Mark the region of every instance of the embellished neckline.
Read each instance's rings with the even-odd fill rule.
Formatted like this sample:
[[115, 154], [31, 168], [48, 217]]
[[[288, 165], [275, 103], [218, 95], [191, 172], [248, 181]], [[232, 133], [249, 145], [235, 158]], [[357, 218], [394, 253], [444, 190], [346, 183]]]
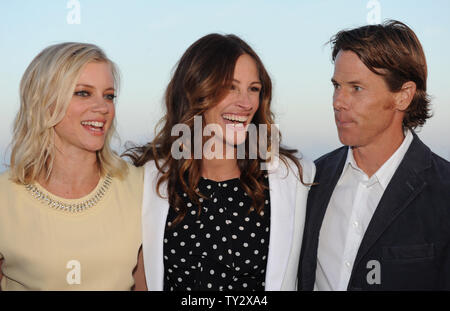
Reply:
[[82, 212], [91, 208], [101, 201], [101, 200], [105, 195], [110, 187], [112, 180], [111, 175], [107, 174], [103, 179], [101, 179], [96, 187], [91, 193], [87, 195], [87, 199], [82, 198], [80, 199], [68, 199], [60, 198], [50, 193], [44, 189], [38, 184], [26, 184], [25, 187], [32, 197], [43, 204], [44, 204], [51, 208], [56, 210], [74, 214]]

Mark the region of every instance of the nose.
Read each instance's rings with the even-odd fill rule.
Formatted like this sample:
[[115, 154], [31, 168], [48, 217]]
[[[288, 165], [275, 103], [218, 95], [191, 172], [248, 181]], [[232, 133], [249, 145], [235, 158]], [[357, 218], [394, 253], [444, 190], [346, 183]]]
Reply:
[[246, 110], [248, 110], [252, 109], [251, 93], [247, 91], [239, 91], [238, 94], [238, 105], [242, 108]]
[[106, 100], [106, 99], [101, 96], [97, 96], [94, 100], [93, 110], [94, 112], [98, 112], [102, 114], [107, 114], [109, 111], [109, 106]]
[[335, 89], [333, 96], [333, 109], [337, 111], [344, 110], [348, 109], [349, 105], [349, 98], [345, 90], [341, 89]]

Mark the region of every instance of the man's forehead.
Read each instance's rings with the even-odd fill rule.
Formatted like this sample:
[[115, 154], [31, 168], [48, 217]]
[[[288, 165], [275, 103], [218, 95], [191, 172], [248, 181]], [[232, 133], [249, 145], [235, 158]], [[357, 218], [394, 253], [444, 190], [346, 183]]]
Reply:
[[369, 78], [374, 73], [362, 62], [357, 54], [351, 51], [340, 51], [335, 59], [333, 79], [337, 81], [338, 80], [342, 79], [346, 82], [357, 81]]

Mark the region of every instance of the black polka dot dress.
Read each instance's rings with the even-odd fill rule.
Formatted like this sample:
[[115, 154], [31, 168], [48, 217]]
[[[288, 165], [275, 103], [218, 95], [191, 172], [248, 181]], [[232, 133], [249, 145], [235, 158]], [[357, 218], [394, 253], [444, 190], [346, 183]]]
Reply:
[[[177, 215], [173, 208], [169, 209], [164, 240], [164, 290], [241, 290], [260, 291], [264, 290], [269, 241], [270, 221], [270, 203], [269, 190], [265, 191], [266, 200], [263, 211], [259, 214], [254, 210], [250, 212], [251, 200], [242, 187], [238, 178], [220, 182], [200, 178], [198, 189], [209, 199], [201, 199], [201, 214], [198, 213], [198, 206], [190, 202], [186, 194], [182, 193], [184, 201], [188, 208], [188, 212], [182, 221], [173, 227], [172, 222]], [[264, 182], [268, 185], [267, 175]]]

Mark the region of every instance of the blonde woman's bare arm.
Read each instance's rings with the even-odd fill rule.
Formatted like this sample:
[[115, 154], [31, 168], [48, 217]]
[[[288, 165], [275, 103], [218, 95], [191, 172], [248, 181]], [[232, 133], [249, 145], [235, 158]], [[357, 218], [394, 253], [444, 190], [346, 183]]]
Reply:
[[[4, 260], [2, 258], [0, 261], [0, 283], [1, 281], [3, 276], [2, 271], [2, 265]], [[0, 291], [2, 290], [1, 287], [1, 282], [0, 285]]]
[[146, 291], [148, 290], [146, 282], [143, 259], [142, 246], [139, 250], [137, 264], [134, 270], [133, 275], [135, 281], [135, 285], [133, 289], [135, 291]]

